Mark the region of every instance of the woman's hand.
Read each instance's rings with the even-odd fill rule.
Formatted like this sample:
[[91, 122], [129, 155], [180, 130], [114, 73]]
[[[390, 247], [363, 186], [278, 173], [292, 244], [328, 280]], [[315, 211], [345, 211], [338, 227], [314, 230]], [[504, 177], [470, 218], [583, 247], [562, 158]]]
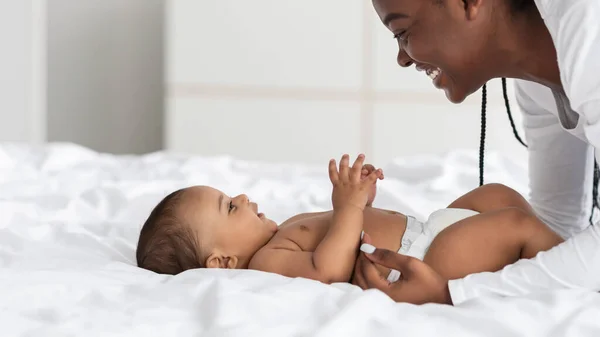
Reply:
[[[443, 304], [452, 304], [447, 281], [424, 262], [414, 258], [383, 249], [377, 249], [371, 245], [369, 236], [365, 233], [360, 253], [355, 266], [353, 280], [363, 289], [377, 288], [397, 302], [406, 302], [414, 304], [436, 303]], [[397, 282], [391, 283], [376, 270], [375, 264], [400, 271], [402, 275]]]

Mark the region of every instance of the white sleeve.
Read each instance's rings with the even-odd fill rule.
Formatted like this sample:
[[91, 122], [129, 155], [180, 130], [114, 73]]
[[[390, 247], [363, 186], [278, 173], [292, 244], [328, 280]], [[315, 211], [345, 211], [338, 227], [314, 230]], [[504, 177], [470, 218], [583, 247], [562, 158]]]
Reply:
[[540, 219], [561, 236], [567, 238], [585, 229], [589, 224], [589, 218], [591, 214], [593, 181], [594, 151], [593, 147], [562, 128], [556, 113], [550, 111], [556, 111], [556, 102], [550, 89], [536, 83], [516, 80], [515, 85], [517, 102], [522, 113], [526, 140], [528, 145], [530, 194], [528, 199]]
[[495, 294], [505, 296], [515, 296], [542, 290], [562, 288], [583, 288], [600, 290], [600, 226], [589, 227], [589, 216], [591, 208], [591, 196], [593, 176], [593, 148], [581, 140], [561, 128], [557, 117], [548, 110], [557, 106], [552, 94], [548, 89], [533, 83], [518, 81], [516, 85], [517, 100], [523, 113], [526, 138], [529, 146], [530, 198], [531, 203], [539, 217], [552, 228], [564, 237], [574, 236], [562, 244], [546, 252], [542, 252], [533, 259], [521, 260], [495, 273], [482, 273], [470, 275], [462, 279], [449, 281], [450, 294], [455, 305], [470, 299], [489, 294]]
[[580, 123], [583, 123], [583, 132], [589, 143], [597, 149], [600, 149], [600, 77], [597, 72], [600, 65], [600, 1], [594, 0], [580, 0], [573, 3], [569, 1], [557, 1], [555, 12], [565, 12], [561, 17], [554, 37], [557, 48], [557, 54], [561, 77], [565, 93], [570, 100], [571, 108], [580, 115]]

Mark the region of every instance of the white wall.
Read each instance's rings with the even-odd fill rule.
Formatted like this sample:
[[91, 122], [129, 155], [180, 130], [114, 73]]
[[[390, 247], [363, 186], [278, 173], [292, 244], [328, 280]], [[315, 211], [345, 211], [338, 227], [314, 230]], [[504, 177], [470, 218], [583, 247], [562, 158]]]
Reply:
[[14, 141], [37, 142], [43, 141], [45, 135], [44, 120], [44, 91], [43, 56], [44, 32], [43, 3], [36, 0], [17, 0], [13, 1], [0, 1], [0, 141]]
[[[455, 148], [477, 149], [479, 132], [479, 94], [459, 106], [448, 103], [441, 92], [434, 89], [427, 78], [411, 69], [400, 69], [395, 63], [395, 43], [376, 18], [368, 1], [348, 0], [285, 2], [274, 0], [239, 1], [235, 0], [168, 0], [168, 26], [163, 23], [165, 4], [160, 0], [49, 0], [47, 18], [41, 11], [45, 0], [9, 1], [0, 1], [0, 44], [3, 57], [0, 68], [0, 140], [48, 141], [71, 141], [102, 151], [118, 153], [141, 153], [160, 149], [165, 145], [169, 150], [207, 155], [228, 154], [250, 159], [317, 162], [340, 153], [362, 151], [381, 162], [403, 155], [445, 152]], [[513, 139], [505, 114], [498, 83], [490, 88], [489, 149], [524, 157], [524, 151]], [[163, 122], [164, 80], [167, 84], [168, 111]], [[163, 78], [163, 53], [167, 54], [168, 78]], [[163, 36], [169, 40], [165, 52]], [[163, 143], [163, 127], [167, 134]], [[44, 40], [46, 26], [48, 42]]]
[[117, 153], [142, 153], [162, 149], [163, 83], [163, 27], [164, 3], [160, 0], [48, 0], [48, 140], [75, 142], [96, 150]]
[[[228, 0], [169, 0], [167, 10], [167, 74], [168, 90], [166, 124], [166, 147], [171, 151], [209, 155], [232, 155], [241, 158], [274, 161], [296, 161], [322, 163], [345, 152], [365, 152], [370, 159], [382, 165], [396, 157], [428, 153], [443, 153], [457, 148], [477, 150], [479, 143], [480, 117], [480, 94], [475, 94], [462, 105], [454, 105], [448, 102], [442, 92], [434, 88], [429, 78], [411, 68], [402, 70], [396, 63], [397, 44], [376, 17], [370, 1], [358, 0], [313, 0], [295, 1], [265, 0], [242, 1]], [[491, 84], [489, 90], [488, 149], [525, 158], [525, 151], [514, 139], [506, 116], [499, 80]], [[513, 98], [513, 109], [519, 122], [520, 118]]]

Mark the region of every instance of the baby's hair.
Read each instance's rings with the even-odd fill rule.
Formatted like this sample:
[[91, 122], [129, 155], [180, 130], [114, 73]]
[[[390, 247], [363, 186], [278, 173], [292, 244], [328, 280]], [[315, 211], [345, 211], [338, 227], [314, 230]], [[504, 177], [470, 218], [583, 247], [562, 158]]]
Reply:
[[182, 221], [177, 215], [177, 210], [185, 190], [181, 189], [168, 195], [155, 207], [144, 224], [141, 231], [136, 252], [137, 263], [139, 267], [159, 273], [175, 275], [190, 269], [203, 268], [199, 246], [194, 232], [189, 226], [185, 226]]

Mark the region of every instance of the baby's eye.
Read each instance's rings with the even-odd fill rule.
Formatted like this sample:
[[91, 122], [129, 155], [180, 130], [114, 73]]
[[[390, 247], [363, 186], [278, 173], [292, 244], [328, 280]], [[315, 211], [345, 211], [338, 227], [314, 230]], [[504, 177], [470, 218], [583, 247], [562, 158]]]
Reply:
[[229, 206], [229, 213], [236, 207], [233, 205], [233, 201], [230, 201]]

